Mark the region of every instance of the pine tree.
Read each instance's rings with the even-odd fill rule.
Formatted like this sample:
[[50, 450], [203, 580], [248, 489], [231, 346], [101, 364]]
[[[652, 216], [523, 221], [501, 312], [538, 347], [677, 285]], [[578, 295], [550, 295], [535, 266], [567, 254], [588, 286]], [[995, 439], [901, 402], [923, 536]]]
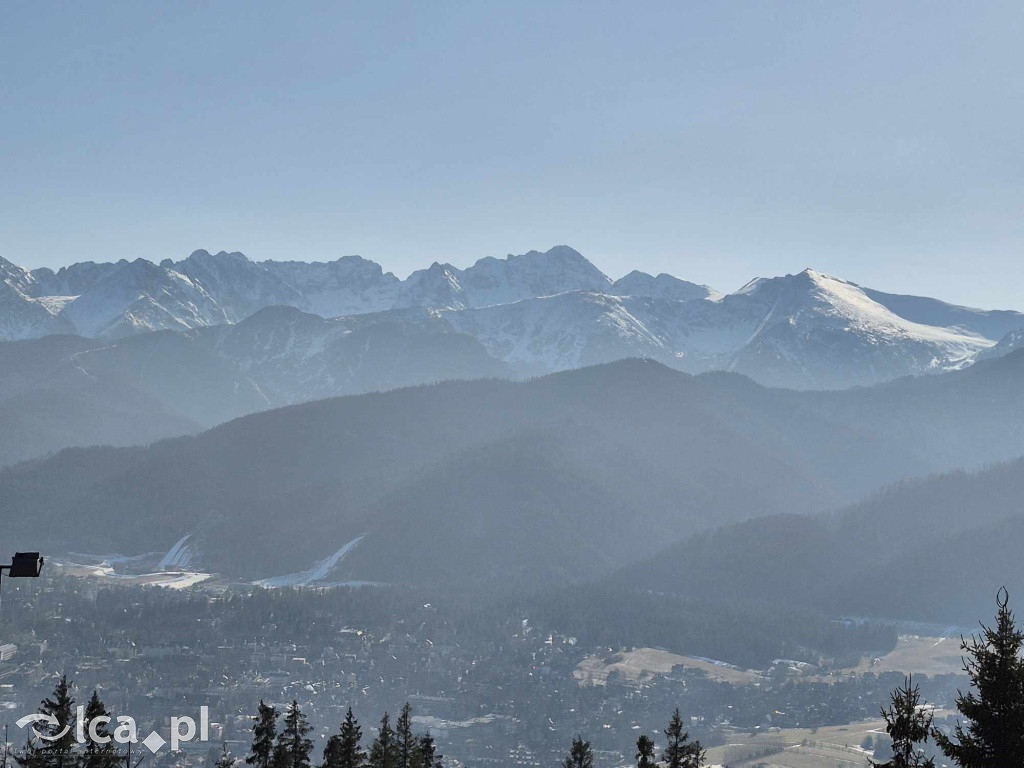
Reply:
[[1024, 664], [1019, 657], [1024, 641], [1024, 634], [1016, 628], [1014, 617], [1008, 606], [1009, 596], [1004, 587], [997, 596], [997, 621], [995, 629], [982, 625], [982, 636], [972, 636], [970, 641], [962, 640], [961, 648], [967, 655], [963, 666], [975, 691], [958, 695], [957, 708], [968, 722], [966, 728], [959, 722], [954, 731], [955, 741], [938, 731], [933, 733], [936, 742], [946, 756], [954, 760], [963, 768], [1021, 768], [1024, 764]]
[[893, 759], [884, 763], [869, 762], [877, 768], [934, 768], [934, 759], [925, 759], [921, 746], [927, 742], [930, 733], [933, 715], [920, 706], [920, 687], [912, 685], [912, 677], [907, 677], [903, 686], [892, 692], [890, 708], [882, 710], [882, 716], [886, 722], [886, 731], [892, 739]]
[[222, 744], [222, 752], [215, 764], [215, 768], [234, 768], [235, 762], [226, 748], [226, 744]]
[[416, 755], [417, 741], [412, 731], [411, 714], [411, 707], [407, 702], [403, 707], [397, 720], [395, 728], [396, 752], [396, 768], [413, 768], [413, 762]]
[[683, 725], [679, 710], [676, 709], [668, 727], [666, 728], [665, 733], [668, 742], [663, 756], [668, 768], [701, 768], [705, 753], [699, 741], [690, 742], [688, 733], [683, 729]]
[[36, 743], [29, 739], [24, 754], [15, 758], [23, 768], [39, 768], [39, 766], [70, 765], [70, 756], [75, 745], [74, 699], [71, 694], [71, 685], [67, 680], [66, 675], [62, 675], [55, 687], [52, 696], [42, 701], [38, 711], [55, 719], [55, 724], [39, 722], [34, 727], [48, 738]]
[[396, 768], [397, 755], [395, 734], [390, 725], [389, 713], [385, 712], [381, 720], [378, 736], [373, 742], [370, 753], [370, 768]]
[[278, 737], [275, 745], [272, 759], [274, 768], [311, 768], [311, 755], [313, 748], [313, 743], [307, 736], [312, 730], [304, 713], [302, 713], [296, 700], [285, 709], [284, 726]]
[[[120, 759], [112, 742], [109, 721], [99, 722], [92, 726], [93, 722], [99, 718], [104, 717], [109, 719], [110, 715], [103, 703], [99, 698], [98, 693], [95, 689], [85, 708], [83, 718], [86, 743], [82, 760], [82, 768], [113, 768]], [[95, 731], [98, 742], [92, 739], [91, 731]]]
[[433, 736], [428, 733], [420, 737], [417, 744], [417, 756], [415, 762], [416, 768], [443, 768], [442, 755], [437, 752]]
[[341, 725], [339, 734], [335, 734], [330, 737], [324, 749], [324, 760], [322, 768], [363, 768], [366, 761], [366, 755], [360, 745], [362, 730], [349, 707], [344, 721]]
[[275, 707], [265, 704], [261, 698], [257, 713], [254, 717], [253, 738], [251, 753], [245, 759], [246, 763], [257, 768], [271, 768], [272, 764], [277, 725], [278, 713]]
[[572, 742], [570, 753], [565, 759], [563, 763], [563, 768], [593, 768], [593, 753], [590, 744], [578, 735]]
[[652, 768], [656, 765], [655, 750], [655, 745], [652, 739], [644, 733], [638, 739], [636, 744], [637, 752], [635, 757], [637, 761], [637, 768]]
[[340, 768], [341, 760], [341, 737], [337, 734], [331, 734], [328, 738], [323, 751], [323, 758], [319, 768]]
[[75, 701], [71, 694], [71, 685], [67, 680], [66, 675], [62, 675], [55, 688], [52, 697], [41, 701], [40, 711], [56, 718], [58, 724], [49, 729], [52, 735], [62, 734], [55, 740], [50, 742], [53, 753], [65, 755], [71, 753], [75, 746], [74, 719], [74, 707]]

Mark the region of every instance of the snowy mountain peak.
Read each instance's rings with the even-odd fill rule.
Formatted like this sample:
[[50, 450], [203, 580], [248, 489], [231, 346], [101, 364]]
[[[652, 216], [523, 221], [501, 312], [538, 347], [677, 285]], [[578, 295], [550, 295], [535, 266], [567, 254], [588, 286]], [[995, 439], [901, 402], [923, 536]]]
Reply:
[[22, 271], [23, 269], [0, 255], [0, 276], [5, 276], [16, 271]]
[[402, 285], [394, 305], [396, 307], [426, 306], [442, 308], [460, 308], [470, 305], [460, 280], [460, 270], [449, 264], [442, 264], [435, 261], [426, 269], [413, 272]]
[[83, 336], [121, 336], [145, 331], [166, 329], [183, 330], [199, 326], [227, 322], [229, 318], [204, 288], [187, 275], [140, 258], [130, 262], [122, 262], [91, 290], [75, 299], [62, 313]]
[[242, 253], [221, 251], [211, 255], [207, 250], [197, 250], [184, 260], [175, 264], [173, 269], [189, 278], [214, 298], [230, 321], [237, 322], [263, 307], [275, 304], [306, 307], [306, 300], [300, 291], [260, 264], [254, 263]]
[[0, 280], [6, 283], [24, 296], [32, 296], [37, 294], [35, 281], [30, 271], [0, 257]]
[[607, 281], [611, 282], [590, 263], [581, 253], [566, 245], [556, 245], [544, 252], [533, 250], [520, 255], [508, 254], [504, 260], [488, 257], [478, 260], [474, 267], [479, 266], [483, 263], [504, 261], [506, 265], [513, 266], [518, 269], [550, 269], [554, 267], [560, 269], [575, 269], [591, 275], [599, 275]]
[[981, 353], [978, 357], [979, 360], [984, 359], [993, 359], [999, 357], [1003, 357], [1024, 348], [1024, 325], [1019, 329], [1009, 332], [999, 340], [997, 344]]
[[661, 273], [655, 277], [643, 272], [635, 270], [613, 283], [609, 292], [615, 295], [626, 296], [644, 296], [683, 301], [704, 299], [717, 300], [723, 297], [721, 293], [705, 285], [699, 285], [679, 279], [665, 273]]
[[330, 262], [272, 261], [260, 262], [261, 266], [301, 293], [306, 303], [295, 305], [324, 317], [331, 317], [380, 311], [389, 308], [394, 304], [400, 282], [394, 274], [383, 271], [379, 264], [356, 255], [347, 255]]
[[809, 288], [816, 284], [817, 280], [828, 276], [808, 268], [795, 274], [789, 274], [772, 277], [757, 277], [751, 280], [735, 292], [735, 294], [753, 295], [762, 292], [770, 291], [774, 292], [786, 287], [800, 287]]
[[65, 302], [61, 299], [40, 298], [40, 287], [30, 271], [0, 257], [0, 339], [26, 339], [56, 333], [66, 333], [72, 330], [70, 325], [58, 316]]
[[454, 309], [504, 304], [531, 298], [579, 290], [607, 291], [612, 281], [579, 253], [568, 246], [556, 246], [545, 252], [532, 251], [519, 255], [509, 255], [503, 259], [484, 257], [467, 269], [461, 270], [449, 264], [434, 263], [427, 269], [412, 273], [402, 286], [395, 307], [426, 306]]
[[[555, 259], [560, 258], [575, 261], [589, 263], [581, 253], [568, 245], [561, 244], [553, 246], [547, 251], [540, 255], [546, 256], [549, 259]], [[510, 253], [508, 257], [517, 258], [527, 258], [540, 252], [533, 250], [519, 257], [513, 257]]]
[[[381, 266], [374, 261], [366, 259], [359, 255], [345, 255], [329, 263], [347, 267], [353, 269], [363, 269], [375, 271], [377, 273], [384, 274]], [[396, 280], [398, 279], [392, 273], [388, 272], [387, 275]]]
[[[1012, 330], [1024, 327], [1024, 314], [962, 308], [932, 299], [880, 293], [810, 268], [796, 274], [755, 279], [730, 296], [670, 275], [634, 271], [613, 282], [574, 248], [559, 245], [547, 250], [480, 259], [465, 270], [439, 260], [401, 280], [374, 262], [352, 254], [327, 262], [255, 262], [239, 252], [196, 250], [180, 261], [163, 260], [159, 265], [143, 259], [28, 271], [0, 259], [0, 338], [29, 338], [60, 332], [108, 338], [162, 329], [183, 331], [233, 323], [231, 337], [276, 360], [285, 355], [317, 357], [319, 348], [356, 334], [345, 349], [372, 361], [376, 343], [431, 345], [428, 336], [450, 353], [460, 348], [471, 359], [529, 374], [634, 356], [653, 358], [691, 372], [724, 369], [745, 373], [765, 383], [799, 387], [838, 387], [963, 366]], [[311, 391], [330, 393], [317, 374], [310, 372]], [[342, 362], [327, 378], [339, 378], [353, 361]], [[1021, 342], [1011, 336], [994, 354]], [[456, 375], [438, 368], [432, 376]]]
[[857, 284], [808, 268], [794, 275], [755, 279], [728, 298], [738, 302], [742, 298], [756, 306], [771, 306], [772, 319], [776, 322], [788, 317], [790, 322], [802, 312], [811, 312], [817, 315], [845, 320], [859, 328], [933, 338], [959, 338], [973, 334], [916, 323], [897, 314], [868, 295], [867, 291]]
[[548, 296], [571, 291], [585, 290], [608, 292], [612, 281], [577, 251], [561, 244], [544, 252], [532, 251], [519, 255], [508, 255], [504, 260], [491, 258], [480, 260], [459, 275], [469, 300], [468, 306], [486, 306], [542, 296]]

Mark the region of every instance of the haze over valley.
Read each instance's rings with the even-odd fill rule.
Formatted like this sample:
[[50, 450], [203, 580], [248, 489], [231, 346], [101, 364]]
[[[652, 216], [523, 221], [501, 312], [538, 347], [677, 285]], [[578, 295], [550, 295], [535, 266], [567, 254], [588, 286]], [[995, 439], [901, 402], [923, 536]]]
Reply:
[[191, 434], [247, 413], [339, 395], [362, 393], [452, 379], [522, 378], [629, 358], [649, 359], [688, 373], [726, 371], [745, 375], [764, 385], [806, 389], [838, 389], [966, 368], [978, 360], [995, 359], [1019, 347], [1024, 316], [1014, 310], [977, 310], [926, 298], [886, 294], [809, 270], [794, 275], [754, 280], [730, 295], [663, 274], [655, 277], [634, 271], [614, 282], [571, 248], [562, 246], [503, 259], [484, 258], [465, 271], [437, 263], [402, 280], [357, 256], [326, 263], [252, 262], [241, 254], [196, 252], [180, 262], [124, 261], [28, 271], [0, 259], [0, 338], [0, 410], [8, 427], [0, 441], [0, 463], [9, 463], [78, 444], [143, 444], [162, 437]]
[[[814, 272], [753, 281], [731, 295], [665, 275], [630, 274], [614, 282], [569, 247], [485, 260], [465, 270], [437, 264], [401, 280], [356, 256], [325, 264], [252, 262], [241, 254], [196, 252], [183, 261], [78, 264], [59, 270], [25, 271], [6, 262], [7, 334], [34, 337], [0, 342], [2, 413], [0, 505], [21, 511], [8, 533], [22, 547], [40, 539], [54, 552], [150, 554], [165, 563], [271, 585], [357, 583], [425, 585], [499, 592], [655, 574], [688, 597], [708, 597], [714, 589], [688, 587], [717, 572], [710, 563], [695, 575], [664, 568], [701, 560], [667, 554], [690, 545], [715, 558], [702, 536], [724, 544], [752, 519], [785, 532], [775, 555], [731, 554], [724, 559], [777, 563], [800, 585], [827, 584], [833, 597], [864, 577], [835, 570], [839, 562], [886, 561], [885, 537], [867, 550], [833, 551], [825, 519], [841, 520], [913, 477], [902, 493], [926, 495], [936, 473], [977, 471], [1024, 455], [1022, 315], [1012, 310], [976, 310], [925, 298], [882, 293]], [[971, 513], [941, 526], [944, 535], [914, 541], [921, 558], [965, 530], [992, 531], [1015, 523], [1002, 490], [975, 493]], [[936, 593], [932, 608], [901, 617], [953, 622], [980, 606], [962, 596]], [[829, 603], [785, 583], [761, 597], [828, 610]], [[854, 588], [842, 613], [900, 615]], [[754, 594], [781, 579], [761, 572], [757, 584], [735, 583], [729, 595]], [[794, 571], [791, 559], [806, 538], [815, 539], [807, 572]], [[54, 325], [18, 325], [9, 319], [42, 308]], [[890, 531], [917, 501], [890, 513], [883, 527]], [[853, 527], [869, 542], [876, 523]], [[438, 557], [416, 558], [424, 545]]]

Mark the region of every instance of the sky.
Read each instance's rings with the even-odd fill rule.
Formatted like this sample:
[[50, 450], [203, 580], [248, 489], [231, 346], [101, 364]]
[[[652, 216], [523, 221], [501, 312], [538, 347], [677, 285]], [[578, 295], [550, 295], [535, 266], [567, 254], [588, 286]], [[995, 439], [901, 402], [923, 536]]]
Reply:
[[302, 2], [62, 2], [4, 0], [0, 13], [0, 256], [27, 267], [58, 266], [82, 260], [182, 258], [195, 249], [242, 251], [254, 259], [326, 260], [355, 252], [402, 276], [438, 260], [465, 267], [478, 259], [569, 243], [615, 279], [633, 269], [671, 274], [731, 292], [753, 277], [791, 273], [810, 267], [883, 290], [917, 293], [982, 307], [1024, 307], [1024, 4], [1008, 2], [600, 2]]

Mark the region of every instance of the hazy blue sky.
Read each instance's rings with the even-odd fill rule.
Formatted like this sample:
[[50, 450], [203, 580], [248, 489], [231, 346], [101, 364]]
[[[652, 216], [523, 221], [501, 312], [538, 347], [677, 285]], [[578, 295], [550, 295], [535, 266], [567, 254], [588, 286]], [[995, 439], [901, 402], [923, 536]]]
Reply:
[[1024, 3], [1008, 2], [482, 2], [352, 3], [214, 2], [5, 2], [0, 10], [0, 255], [29, 267], [108, 259], [182, 257], [195, 248], [241, 250], [254, 258], [328, 259], [356, 252], [401, 275], [436, 260], [467, 266], [477, 258], [568, 243], [615, 278], [634, 268], [662, 271], [731, 291], [753, 276], [793, 272], [809, 266], [883, 289], [921, 292], [984, 306], [1024, 307]]

